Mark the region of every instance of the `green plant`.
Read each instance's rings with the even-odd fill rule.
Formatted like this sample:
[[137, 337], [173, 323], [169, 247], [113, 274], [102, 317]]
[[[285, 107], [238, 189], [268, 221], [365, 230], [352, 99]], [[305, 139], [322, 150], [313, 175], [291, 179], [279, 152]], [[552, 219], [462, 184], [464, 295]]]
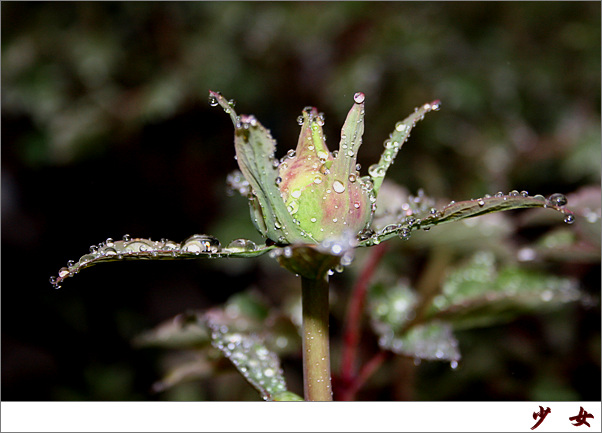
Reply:
[[[580, 299], [580, 294], [574, 281], [553, 276], [546, 277], [513, 265], [499, 266], [491, 254], [479, 253], [449, 276], [443, 285], [425, 284], [426, 289], [416, 291], [403, 282], [378, 282], [369, 290], [369, 282], [387, 249], [384, 241], [397, 237], [407, 241], [416, 230], [427, 231], [437, 225], [506, 210], [530, 208], [547, 208], [562, 212], [566, 223], [574, 223], [574, 214], [566, 208], [567, 198], [560, 193], [547, 197], [514, 191], [439, 206], [421, 190], [414, 196], [405, 194], [383, 182], [387, 171], [413, 128], [428, 112], [439, 109], [439, 101], [424, 104], [397, 125], [384, 144], [385, 149], [378, 163], [369, 167], [367, 176], [361, 176], [357, 158], [364, 128], [364, 93], [355, 93], [353, 105], [342, 128], [339, 150], [331, 153], [326, 146], [323, 130], [324, 118], [314, 107], [306, 107], [298, 120], [302, 128], [297, 148], [278, 161], [275, 156], [275, 143], [269, 131], [252, 115], [237, 115], [232, 102], [215, 92], [210, 92], [209, 103], [214, 106], [220, 105], [231, 118], [235, 128], [235, 149], [240, 171], [228, 176], [229, 185], [249, 199], [252, 221], [266, 242], [260, 246], [247, 239], [236, 239], [224, 246], [213, 236], [196, 234], [179, 243], [164, 239], [157, 241], [126, 236], [119, 240], [110, 239], [90, 248], [90, 253], [60, 269], [58, 276], [50, 280], [56, 289], [67, 278], [92, 265], [111, 261], [140, 259], [253, 258], [267, 253], [282, 266], [301, 278], [304, 399], [314, 401], [332, 400], [329, 330], [329, 277], [350, 265], [358, 248], [373, 247], [373, 252], [353, 290], [345, 328], [345, 343], [338, 382], [343, 400], [352, 399], [362, 385], [391, 352], [420, 360], [447, 360], [455, 369], [460, 359], [460, 351], [452, 330], [473, 327], [511, 318], [523, 311], [532, 311]], [[161, 383], [163, 387], [179, 381], [189, 372], [212, 372], [220, 369], [217, 360], [225, 356], [266, 400], [298, 400], [302, 398], [287, 389], [277, 353], [278, 338], [291, 333], [291, 323], [269, 315], [266, 306], [254, 296], [245, 293], [231, 299], [223, 308], [183, 315], [176, 321], [139, 338], [138, 343], [193, 346], [203, 351], [204, 360], [178, 369]], [[366, 305], [374, 332], [378, 335], [381, 351], [358, 371], [356, 367], [361, 315]]]

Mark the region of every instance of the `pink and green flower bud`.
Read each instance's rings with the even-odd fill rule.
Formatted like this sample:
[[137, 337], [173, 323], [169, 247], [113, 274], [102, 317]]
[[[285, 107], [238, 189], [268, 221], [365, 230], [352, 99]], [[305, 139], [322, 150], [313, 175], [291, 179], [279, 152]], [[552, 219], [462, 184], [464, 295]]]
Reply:
[[395, 130], [385, 144], [385, 149], [378, 163], [369, 167], [369, 176], [359, 177], [357, 157], [364, 130], [364, 93], [354, 94], [354, 104], [348, 114], [342, 129], [338, 151], [331, 153], [326, 145], [322, 127], [324, 123], [323, 116], [313, 107], [307, 107], [298, 120], [302, 127], [296, 150], [290, 150], [286, 157], [279, 161], [274, 158], [275, 142], [266, 128], [250, 115], [237, 115], [231, 103], [218, 93], [210, 91], [210, 105], [220, 105], [230, 116], [235, 127], [235, 146], [238, 165], [249, 186], [249, 203], [254, 224], [263, 236], [281, 244], [315, 244], [326, 240], [347, 239], [369, 227], [375, 210], [376, 196], [387, 170], [415, 124], [426, 113], [439, 107], [438, 101], [417, 108], [413, 114], [397, 124]]
[[327, 148], [322, 127], [324, 120], [315, 107], [309, 107], [304, 110], [302, 120], [302, 129], [294, 156], [290, 156], [282, 161], [279, 167], [279, 188], [288, 212], [293, 216], [294, 222], [317, 241], [333, 238], [341, 238], [345, 232], [358, 233], [369, 226], [373, 215], [375, 199], [370, 182], [360, 178], [357, 168], [357, 154], [363, 133], [364, 117], [363, 94], [357, 94], [356, 102], [350, 111], [342, 131], [338, 152], [333, 155]]

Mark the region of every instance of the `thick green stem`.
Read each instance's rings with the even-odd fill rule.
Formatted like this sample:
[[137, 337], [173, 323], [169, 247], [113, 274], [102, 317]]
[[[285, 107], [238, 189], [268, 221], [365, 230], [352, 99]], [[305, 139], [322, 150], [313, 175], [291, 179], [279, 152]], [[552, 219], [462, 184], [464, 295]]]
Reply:
[[304, 396], [306, 401], [332, 401], [331, 373], [330, 366], [329, 335], [329, 287], [328, 276], [325, 275], [321, 278], [314, 279], [302, 277], [303, 338], [303, 361], [304, 383]]

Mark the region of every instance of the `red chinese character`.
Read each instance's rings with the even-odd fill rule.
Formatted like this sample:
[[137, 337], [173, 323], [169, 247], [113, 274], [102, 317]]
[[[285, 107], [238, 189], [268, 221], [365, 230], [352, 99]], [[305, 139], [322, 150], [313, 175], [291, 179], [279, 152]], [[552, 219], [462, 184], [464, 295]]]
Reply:
[[549, 407], [544, 410], [542, 406], [539, 406], [540, 410], [539, 412], [535, 412], [533, 413], [533, 417], [536, 421], [538, 417], [539, 418], [540, 418], [537, 422], [532, 428], [531, 426], [531, 430], [533, 430], [539, 426], [544, 420], [547, 415], [551, 413], [551, 409]]
[[580, 411], [578, 415], [569, 418], [570, 421], [576, 421], [572, 424], [575, 426], [580, 426], [584, 424], [590, 427], [590, 425], [587, 421], [587, 418], [594, 418], [594, 416], [583, 409], [583, 407], [580, 407]]

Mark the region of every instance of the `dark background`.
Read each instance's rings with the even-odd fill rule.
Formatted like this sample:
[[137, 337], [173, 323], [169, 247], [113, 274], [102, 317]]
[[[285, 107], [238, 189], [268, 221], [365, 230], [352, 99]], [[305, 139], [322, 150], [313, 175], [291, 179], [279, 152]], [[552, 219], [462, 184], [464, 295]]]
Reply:
[[[183, 311], [218, 305], [235, 292], [253, 285], [267, 293], [297, 282], [267, 257], [254, 260], [115, 263], [89, 268], [54, 291], [47, 279], [68, 261], [86, 253], [89, 245], [124, 235], [181, 240], [194, 233], [210, 233], [225, 241], [243, 236], [260, 241], [250, 222], [244, 199], [226, 195], [225, 175], [236, 168], [230, 118], [206, 103], [209, 88], [236, 100], [239, 113], [253, 113], [277, 138], [279, 156], [295, 145], [299, 130], [295, 120], [304, 106], [313, 105], [326, 114], [326, 132], [332, 150], [355, 91], [366, 93], [366, 130], [359, 160], [364, 169], [377, 160], [383, 142], [397, 121], [428, 100], [441, 99], [443, 108], [418, 125], [388, 175], [414, 192], [422, 186], [431, 196], [460, 200], [518, 188], [534, 194], [571, 193], [600, 183], [600, 2], [330, 3], [176, 3], [62, 3], [2, 2], [2, 400], [78, 400], [257, 399], [256, 394], [230, 394], [217, 390], [222, 382], [198, 382], [171, 393], [153, 394], [149, 389], [162, 373], [162, 352], [133, 348], [132, 337]], [[413, 375], [411, 392], [384, 386], [382, 377], [366, 399], [600, 400], [600, 302], [588, 308], [575, 307], [544, 319], [528, 317], [508, 325], [479, 330], [460, 338], [470, 359], [479, 359], [479, 369], [452, 373], [437, 363], [422, 363]], [[599, 300], [600, 262], [549, 264], [551, 271], [580, 278], [582, 290]], [[334, 287], [350, 285], [342, 275]]]

